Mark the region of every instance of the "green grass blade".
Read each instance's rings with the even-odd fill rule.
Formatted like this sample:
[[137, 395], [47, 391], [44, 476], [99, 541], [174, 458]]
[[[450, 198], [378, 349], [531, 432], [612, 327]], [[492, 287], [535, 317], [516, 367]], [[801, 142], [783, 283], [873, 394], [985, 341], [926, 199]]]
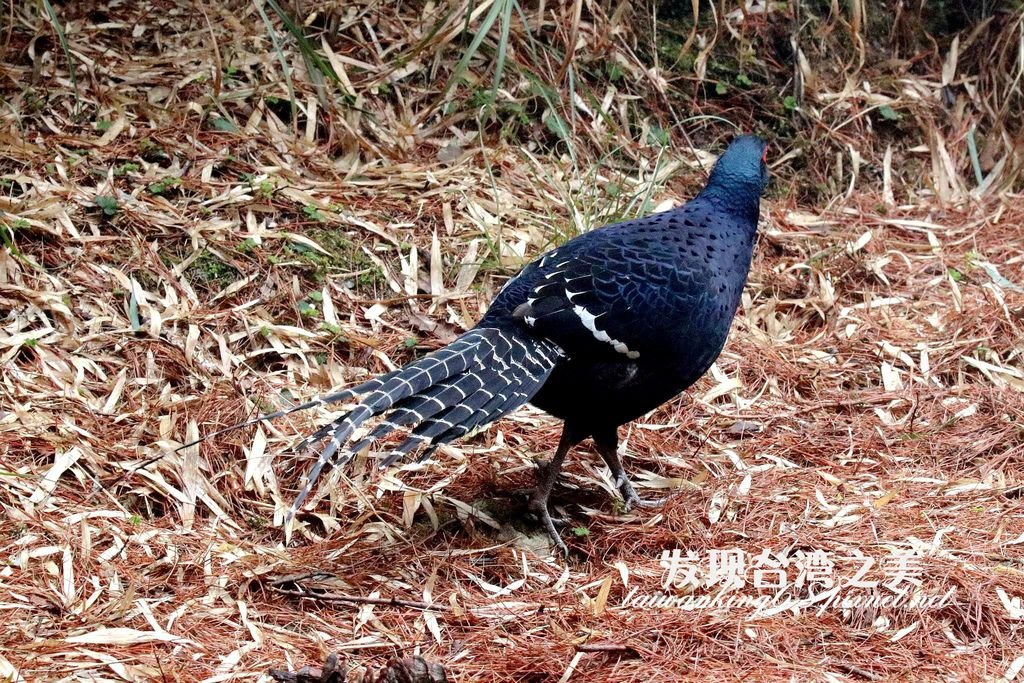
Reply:
[[63, 52], [68, 63], [70, 75], [74, 90], [76, 106], [77, 109], [80, 100], [77, 73], [67, 38], [53, 6], [49, 0], [41, 0], [48, 16], [50, 22], [56, 33]]
[[502, 7], [501, 22], [501, 32], [499, 41], [494, 75], [492, 89], [491, 101], [492, 105], [497, 99], [497, 95], [507, 56], [507, 51], [509, 38], [512, 8], [517, 4], [515, 0], [501, 0]]
[[284, 54], [282, 46], [278, 36], [260, 0], [253, 0], [254, 4], [266, 27], [284, 74], [289, 95], [293, 128], [297, 126], [297, 102], [295, 92], [294, 84], [291, 76], [291, 72]]
[[485, 17], [464, 55], [453, 71], [443, 89], [442, 96], [446, 95], [461, 76], [496, 21], [503, 7], [503, 3], [496, 0]]
[[341, 80], [329, 62], [319, 52], [306, 35], [303, 29], [279, 4], [276, 0], [266, 0], [267, 3], [280, 19], [288, 32], [294, 37], [301, 53], [311, 67], [310, 72], [316, 72], [339, 84]]
[[650, 201], [654, 193], [658, 178], [663, 156], [666, 149], [666, 145], [661, 145], [658, 152], [650, 181], [643, 199], [635, 213], [633, 214], [633, 208], [635, 205], [635, 198], [629, 206], [626, 212], [638, 216], [642, 216], [651, 212]]

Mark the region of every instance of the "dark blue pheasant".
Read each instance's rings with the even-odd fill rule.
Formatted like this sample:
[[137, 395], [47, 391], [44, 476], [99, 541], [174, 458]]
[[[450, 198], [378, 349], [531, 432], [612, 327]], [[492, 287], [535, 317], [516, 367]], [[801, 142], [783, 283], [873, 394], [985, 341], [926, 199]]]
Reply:
[[[703, 191], [690, 202], [674, 210], [608, 226], [586, 233], [543, 255], [506, 284], [478, 324], [447, 347], [397, 370], [355, 387], [258, 419], [267, 419], [320, 405], [357, 398], [361, 400], [350, 412], [311, 435], [301, 446], [329, 439], [292, 507], [286, 527], [326, 466], [343, 464], [355, 453], [396, 429], [410, 428], [407, 438], [383, 458], [386, 467], [423, 445], [422, 460], [436, 448], [529, 402], [564, 421], [563, 432], [553, 459], [544, 465], [530, 505], [556, 543], [565, 549], [548, 512], [548, 498], [568, 450], [591, 436], [628, 507], [640, 503], [617, 455], [617, 427], [647, 413], [686, 389], [705, 373], [723, 348], [750, 266], [761, 196], [768, 179], [765, 142], [752, 135], [737, 137], [716, 164]], [[368, 419], [387, 413], [366, 437], [348, 446], [352, 433]]]

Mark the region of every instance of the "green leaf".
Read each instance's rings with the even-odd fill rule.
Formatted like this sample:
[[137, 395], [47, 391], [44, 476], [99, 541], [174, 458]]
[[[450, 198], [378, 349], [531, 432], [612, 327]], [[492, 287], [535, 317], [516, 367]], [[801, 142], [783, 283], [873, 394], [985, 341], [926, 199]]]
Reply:
[[403, 346], [406, 348], [411, 348], [415, 347], [418, 341], [415, 337], [407, 337], [403, 342]]
[[311, 205], [304, 205], [303, 208], [303, 213], [308, 217], [313, 220], [318, 221], [323, 221], [324, 217], [320, 211], [317, 206]]
[[16, 225], [5, 223], [0, 223], [0, 247], [7, 249], [12, 254], [15, 256], [20, 256], [20, 253], [14, 241]]
[[951, 279], [955, 282], [959, 282], [963, 279], [963, 275], [957, 268], [950, 267], [948, 269], [948, 273]]
[[585, 537], [590, 535], [589, 529], [585, 527], [575, 527], [571, 530], [576, 537]]
[[667, 146], [669, 143], [669, 134], [659, 125], [655, 124], [649, 129], [648, 138], [648, 143], [663, 146]]
[[319, 291], [312, 291], [309, 295], [309, 299], [319, 303], [323, 301], [323, 294]]
[[236, 246], [236, 251], [245, 254], [249, 254], [254, 252], [258, 246], [254, 239], [250, 238], [247, 238]]
[[745, 74], [740, 73], [736, 77], [736, 82], [740, 85], [748, 88], [752, 86], [753, 84], [752, 80]]
[[145, 156], [158, 157], [166, 158], [167, 156], [163, 149], [155, 142], [149, 138], [142, 138], [138, 144], [139, 153]]
[[237, 132], [238, 130], [237, 126], [231, 120], [224, 117], [213, 117], [210, 121], [214, 129], [223, 132]]
[[902, 114], [896, 111], [889, 105], [883, 105], [877, 109], [882, 118], [891, 121], [898, 121], [902, 119]]
[[154, 195], [160, 195], [181, 184], [181, 179], [177, 177], [169, 176], [148, 185], [147, 188], [148, 192]]
[[140, 331], [142, 328], [141, 321], [138, 312], [138, 301], [136, 297], [135, 291], [133, 288], [129, 302], [129, 317], [133, 331]]
[[798, 108], [798, 103], [796, 97], [792, 95], [786, 95], [783, 100], [783, 104], [784, 108], [788, 111], [794, 111]]
[[560, 117], [557, 113], [552, 112], [545, 120], [545, 124], [548, 129], [557, 136], [562, 139], [567, 139], [571, 136], [571, 131], [565, 120]]
[[133, 162], [125, 162], [115, 167], [113, 173], [115, 177], [123, 177], [131, 173], [136, 173], [140, 171], [140, 164]]
[[728, 86], [723, 82], [719, 81], [715, 86], [715, 91], [717, 95], [725, 95], [728, 91]]
[[113, 196], [105, 195], [100, 195], [95, 200], [95, 205], [101, 209], [106, 216], [111, 217], [117, 214], [119, 210], [119, 205], [117, 201]]

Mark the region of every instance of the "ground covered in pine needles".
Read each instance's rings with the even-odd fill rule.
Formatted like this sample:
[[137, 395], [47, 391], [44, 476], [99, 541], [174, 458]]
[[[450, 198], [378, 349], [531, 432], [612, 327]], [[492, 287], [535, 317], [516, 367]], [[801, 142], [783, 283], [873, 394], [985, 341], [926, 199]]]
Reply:
[[[922, 60], [896, 60], [871, 83], [864, 62], [865, 44], [847, 40], [850, 62], [831, 71], [812, 54], [830, 38], [817, 32], [794, 55], [800, 87], [774, 91], [760, 76], [780, 69], [760, 48], [741, 78], [724, 79], [712, 38], [770, 46], [777, 23], [806, 18], [738, 11], [643, 51], [651, 16], [579, 2], [524, 13], [518, 4], [349, 3], [301, 18], [311, 43], [300, 44], [270, 5], [142, 2], [13, 8], [4, 38], [0, 221], [0, 680], [268, 680], [267, 671], [321, 663], [332, 651], [371, 673], [392, 659], [419, 655], [460, 681], [1013, 679], [1024, 667], [1024, 350], [1024, 205], [1012, 186], [1019, 150], [995, 121], [1017, 114], [999, 73], [969, 71], [971, 65], [1020, 68], [977, 51], [1014, 42], [1021, 20], [999, 16], [926, 54], [936, 76], [921, 75]], [[380, 474], [366, 455], [333, 480], [287, 547], [279, 525], [311, 457], [289, 448], [330, 414], [300, 415], [175, 449], [195, 437], [386, 370], [440, 347], [475, 321], [510, 273], [551, 245], [609, 220], [670, 206], [691, 195], [733, 130], [720, 116], [770, 137], [774, 185], [765, 202], [755, 264], [729, 344], [713, 370], [684, 396], [623, 431], [625, 462], [643, 498], [668, 497], [660, 508], [623, 514], [601, 460], [585, 446], [576, 451], [554, 496], [573, 556], [557, 557], [523, 511], [536, 460], [551, 455], [560, 425], [527, 408], [417, 464]], [[760, 605], [657, 606], [643, 596], [716, 597], [738, 575], [743, 596], [774, 595], [760, 580], [787, 572], [778, 600]], [[812, 602], [823, 589], [824, 556], [839, 594], [947, 596], [936, 605]], [[865, 36], [856, 1], [852, 17], [817, 17], [836, 33]], [[548, 48], [577, 45], [571, 60]], [[669, 64], [666, 51], [696, 57]]]

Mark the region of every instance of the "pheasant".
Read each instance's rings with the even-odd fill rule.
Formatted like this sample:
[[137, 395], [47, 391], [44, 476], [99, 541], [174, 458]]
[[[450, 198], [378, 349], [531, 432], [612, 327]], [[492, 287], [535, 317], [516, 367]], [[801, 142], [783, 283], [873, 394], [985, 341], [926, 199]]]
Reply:
[[[624, 470], [618, 454], [618, 428], [684, 392], [708, 370], [724, 346], [750, 268], [761, 196], [768, 182], [765, 142], [753, 135], [738, 136], [716, 162], [704, 189], [694, 199], [675, 209], [602, 227], [581, 235], [542, 255], [504, 285], [479, 323], [447, 346], [395, 371], [292, 408], [265, 415], [237, 427], [326, 404], [359, 399], [351, 410], [302, 441], [300, 449], [321, 441], [326, 443], [284, 521], [287, 528], [325, 467], [342, 465], [358, 452], [397, 430], [408, 430], [404, 439], [384, 455], [380, 467], [388, 467], [419, 448], [421, 461], [438, 448], [529, 403], [564, 421], [562, 434], [552, 459], [539, 467], [538, 485], [528, 504], [558, 548], [566, 550], [549, 511], [548, 499], [568, 451], [589, 436], [607, 466], [628, 509], [642, 503]], [[356, 428], [377, 415], [383, 418], [365, 436], [350, 444]]]

